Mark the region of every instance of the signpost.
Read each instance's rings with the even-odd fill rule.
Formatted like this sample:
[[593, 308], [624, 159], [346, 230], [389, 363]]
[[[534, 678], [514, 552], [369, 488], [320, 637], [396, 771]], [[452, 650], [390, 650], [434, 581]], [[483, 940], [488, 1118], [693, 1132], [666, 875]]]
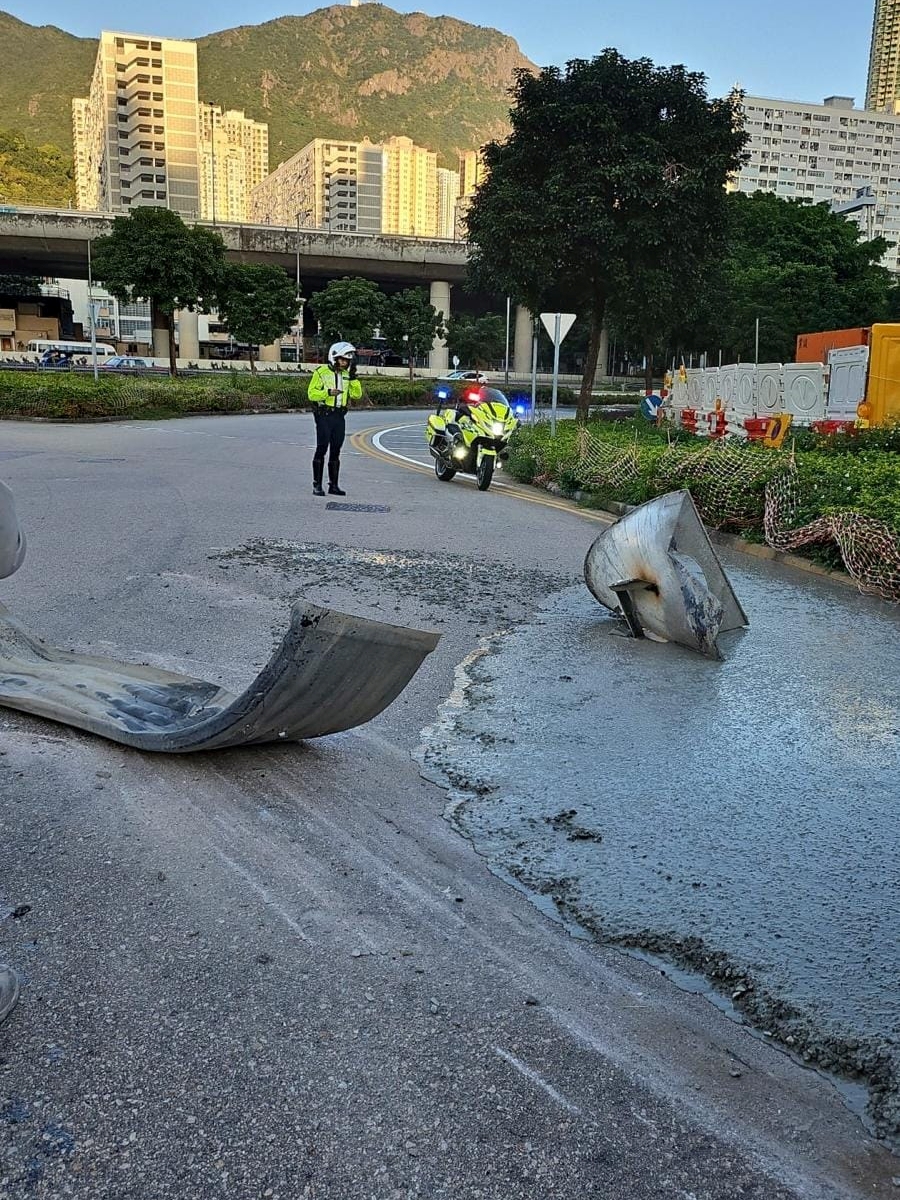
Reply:
[[558, 313], [541, 313], [541, 320], [554, 345], [554, 358], [551, 415], [551, 437], [555, 437], [558, 388], [560, 346], [576, 319], [576, 314]]

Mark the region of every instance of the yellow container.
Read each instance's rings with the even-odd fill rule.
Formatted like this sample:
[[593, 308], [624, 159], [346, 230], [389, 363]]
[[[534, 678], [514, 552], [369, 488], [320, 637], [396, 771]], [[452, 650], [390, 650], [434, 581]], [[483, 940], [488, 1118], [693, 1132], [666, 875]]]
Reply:
[[860, 417], [860, 425], [882, 426], [900, 421], [900, 324], [875, 324], [871, 328], [869, 368], [865, 405], [867, 412], [858, 410]]

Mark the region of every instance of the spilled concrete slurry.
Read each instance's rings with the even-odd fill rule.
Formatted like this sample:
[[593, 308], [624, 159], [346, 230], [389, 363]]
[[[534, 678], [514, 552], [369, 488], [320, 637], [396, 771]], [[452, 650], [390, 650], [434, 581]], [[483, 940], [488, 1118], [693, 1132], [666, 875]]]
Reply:
[[896, 1144], [900, 1141], [900, 870], [900, 828], [895, 815], [900, 786], [900, 612], [810, 581], [795, 584], [777, 575], [731, 568], [731, 577], [752, 621], [749, 631], [722, 638], [726, 661], [718, 664], [672, 645], [631, 640], [581, 586], [564, 590], [548, 601], [532, 623], [488, 640], [458, 668], [456, 687], [418, 751], [424, 775], [451, 791], [448, 816], [498, 873], [526, 891], [539, 906], [581, 933], [706, 977], [716, 1000], [804, 1061], [842, 1079], [847, 1100], [863, 1098], [867, 1126]]
[[[421, 618], [442, 626], [451, 617], [467, 614], [474, 630], [492, 631], [527, 617], [536, 603], [571, 581], [569, 577], [548, 571], [516, 570], [487, 558], [483, 560], [444, 552], [356, 547], [260, 538], [212, 556], [225, 569], [231, 564], [264, 572], [273, 571], [290, 581], [289, 599], [349, 593], [374, 602], [377, 609], [389, 621], [392, 613], [404, 613], [413, 605]], [[385, 595], [395, 598], [393, 604], [385, 604]]]

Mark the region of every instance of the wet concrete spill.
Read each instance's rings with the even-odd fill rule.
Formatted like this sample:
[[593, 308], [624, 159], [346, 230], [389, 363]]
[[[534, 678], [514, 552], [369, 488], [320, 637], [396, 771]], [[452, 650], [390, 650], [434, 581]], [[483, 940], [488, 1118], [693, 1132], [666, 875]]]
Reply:
[[242, 567], [272, 570], [288, 579], [293, 587], [289, 597], [325, 595], [344, 589], [378, 601], [389, 621], [391, 608], [383, 599], [395, 594], [399, 602], [393, 608], [400, 610], [400, 600], [415, 602], [424, 619], [439, 625], [446, 623], [448, 608], [455, 617], [468, 611], [474, 630], [490, 631], [514, 623], [539, 600], [572, 580], [557, 574], [529, 570], [517, 571], [488, 559], [480, 561], [448, 553], [431, 554], [410, 550], [401, 551], [259, 539], [211, 557], [225, 567], [232, 563]]
[[756, 569], [729, 572], [752, 623], [750, 630], [721, 637], [726, 662], [716, 663], [673, 645], [631, 640], [583, 587], [567, 588], [548, 601], [533, 623], [489, 640], [458, 669], [456, 688], [419, 750], [424, 775], [451, 790], [449, 817], [498, 873], [575, 931], [640, 954], [695, 989], [698, 974], [710, 982], [712, 998], [807, 1063], [841, 1078], [849, 1102], [868, 1096], [865, 1118], [870, 1130], [900, 1143], [900, 854], [900, 688], [900, 613], [849, 593], [845, 597], [812, 581], [790, 582]]

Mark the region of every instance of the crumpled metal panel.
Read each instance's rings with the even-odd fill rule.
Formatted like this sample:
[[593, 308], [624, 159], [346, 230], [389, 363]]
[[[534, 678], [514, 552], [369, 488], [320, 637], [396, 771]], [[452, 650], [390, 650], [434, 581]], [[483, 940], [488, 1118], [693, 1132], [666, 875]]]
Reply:
[[601, 604], [624, 615], [633, 634], [679, 643], [712, 657], [721, 657], [716, 640], [719, 633], [749, 624], [717, 557], [688, 491], [678, 491], [656, 498], [633, 510], [597, 538], [587, 553], [584, 569], [586, 584]]
[[258, 677], [238, 696], [214, 684], [154, 668], [59, 650], [33, 636], [0, 604], [0, 705], [72, 725], [139, 750], [179, 753], [285, 740], [294, 741], [343, 731], [370, 721], [399, 696], [438, 641], [440, 635], [371, 621], [299, 601], [292, 606], [290, 628]]

